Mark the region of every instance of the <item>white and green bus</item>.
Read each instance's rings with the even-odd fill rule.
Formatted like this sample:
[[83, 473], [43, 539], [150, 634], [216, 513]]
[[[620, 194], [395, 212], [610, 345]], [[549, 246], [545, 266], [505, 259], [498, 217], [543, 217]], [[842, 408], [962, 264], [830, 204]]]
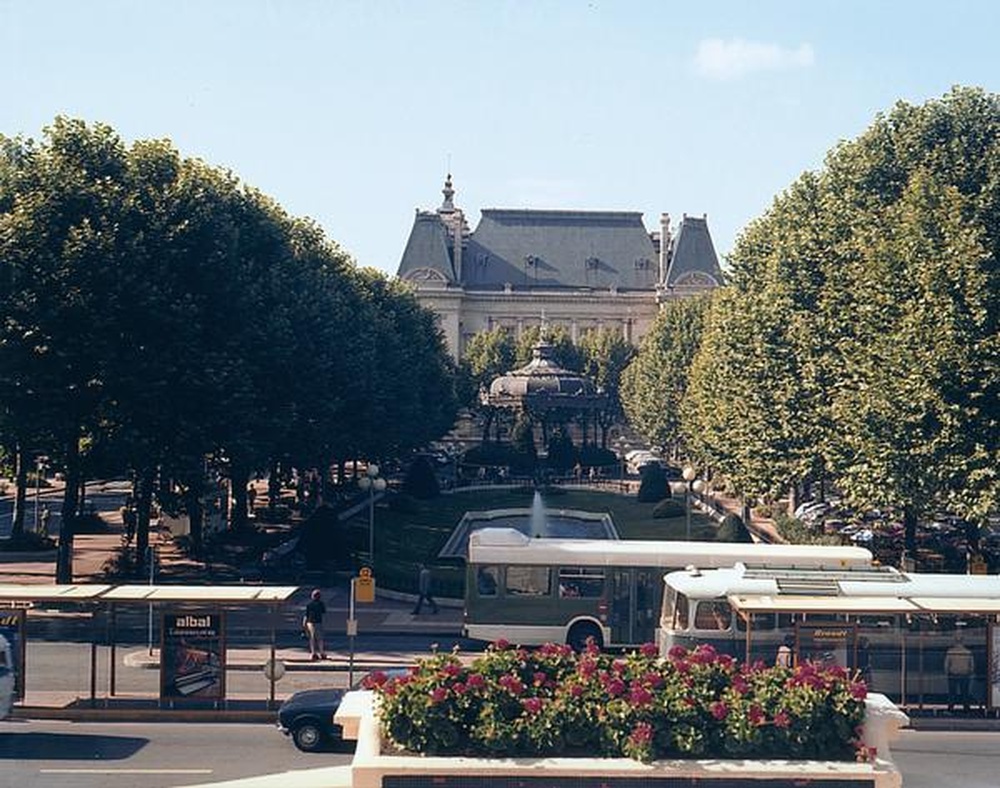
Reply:
[[839, 569], [872, 565], [872, 553], [859, 547], [844, 547], [706, 542], [530, 538], [513, 528], [483, 528], [470, 533], [467, 566], [464, 631], [468, 638], [490, 641], [504, 640], [526, 646], [555, 642], [580, 648], [592, 637], [598, 646], [615, 648], [657, 641], [665, 573], [691, 566], [702, 568], [730, 567], [738, 563], [758, 567], [790, 567]]

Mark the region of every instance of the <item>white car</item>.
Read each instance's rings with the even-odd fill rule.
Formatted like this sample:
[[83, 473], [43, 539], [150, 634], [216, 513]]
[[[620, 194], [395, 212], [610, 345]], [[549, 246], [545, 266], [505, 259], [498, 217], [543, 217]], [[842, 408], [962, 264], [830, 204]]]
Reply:
[[15, 678], [13, 656], [10, 644], [4, 635], [0, 635], [0, 719], [6, 718], [9, 714], [13, 703], [15, 688]]

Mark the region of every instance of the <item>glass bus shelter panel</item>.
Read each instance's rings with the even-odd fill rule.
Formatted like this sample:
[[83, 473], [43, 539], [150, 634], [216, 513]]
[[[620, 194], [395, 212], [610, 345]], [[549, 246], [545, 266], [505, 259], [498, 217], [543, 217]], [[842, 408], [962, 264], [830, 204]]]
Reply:
[[610, 574], [608, 621], [612, 645], [627, 644], [632, 642], [631, 637], [631, 626], [634, 616], [634, 609], [632, 589], [632, 574], [630, 569], [613, 569]]
[[632, 642], [637, 645], [654, 642], [663, 586], [662, 575], [657, 571], [642, 568], [635, 570], [635, 625]]
[[905, 639], [903, 705], [922, 707], [928, 706], [962, 710], [987, 707], [990, 687], [986, 620], [982, 617], [927, 616], [912, 616], [903, 629]]

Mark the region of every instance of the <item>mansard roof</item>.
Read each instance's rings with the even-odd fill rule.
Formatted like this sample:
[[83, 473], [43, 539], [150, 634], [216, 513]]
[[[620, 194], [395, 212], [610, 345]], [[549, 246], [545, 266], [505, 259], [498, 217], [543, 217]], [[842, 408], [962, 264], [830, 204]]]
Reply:
[[449, 283], [456, 283], [457, 279], [449, 249], [447, 228], [439, 214], [435, 212], [417, 211], [414, 223], [397, 274], [401, 278], [407, 279], [430, 280], [436, 279]]
[[502, 288], [508, 284], [518, 287], [564, 287], [588, 289], [654, 290], [658, 280], [657, 254], [639, 212], [615, 212], [509, 209], [484, 209], [479, 224], [471, 235], [463, 255], [462, 284], [479, 289]]
[[[669, 288], [678, 285], [702, 285], [709, 284], [722, 285], [724, 280], [705, 217], [698, 218], [685, 215], [673, 240], [673, 249], [665, 283]], [[715, 282], [709, 282], [704, 279], [707, 274]]]

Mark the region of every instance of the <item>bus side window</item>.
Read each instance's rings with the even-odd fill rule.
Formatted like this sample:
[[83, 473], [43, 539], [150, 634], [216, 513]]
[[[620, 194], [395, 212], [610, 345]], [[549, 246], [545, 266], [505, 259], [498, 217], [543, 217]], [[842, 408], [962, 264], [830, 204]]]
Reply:
[[551, 592], [550, 571], [547, 567], [533, 566], [508, 566], [506, 573], [506, 591], [507, 595], [530, 596], [548, 596]]
[[670, 589], [671, 601], [673, 605], [672, 628], [676, 631], [682, 631], [687, 629], [689, 624], [689, 605], [687, 597]]
[[698, 603], [696, 610], [695, 623], [695, 629], [723, 631], [730, 629], [731, 620], [731, 609], [725, 604], [712, 601], [703, 601]]
[[[775, 620], [774, 619], [774, 614], [770, 613], [753, 612], [748, 614], [751, 622], [752, 631], [770, 631], [774, 629]], [[737, 629], [741, 632], [745, 632], [747, 628], [746, 620], [741, 616], [737, 616]]]
[[479, 597], [486, 597], [497, 596], [498, 592], [498, 580], [499, 568], [495, 566], [480, 566], [477, 572], [477, 589]]

